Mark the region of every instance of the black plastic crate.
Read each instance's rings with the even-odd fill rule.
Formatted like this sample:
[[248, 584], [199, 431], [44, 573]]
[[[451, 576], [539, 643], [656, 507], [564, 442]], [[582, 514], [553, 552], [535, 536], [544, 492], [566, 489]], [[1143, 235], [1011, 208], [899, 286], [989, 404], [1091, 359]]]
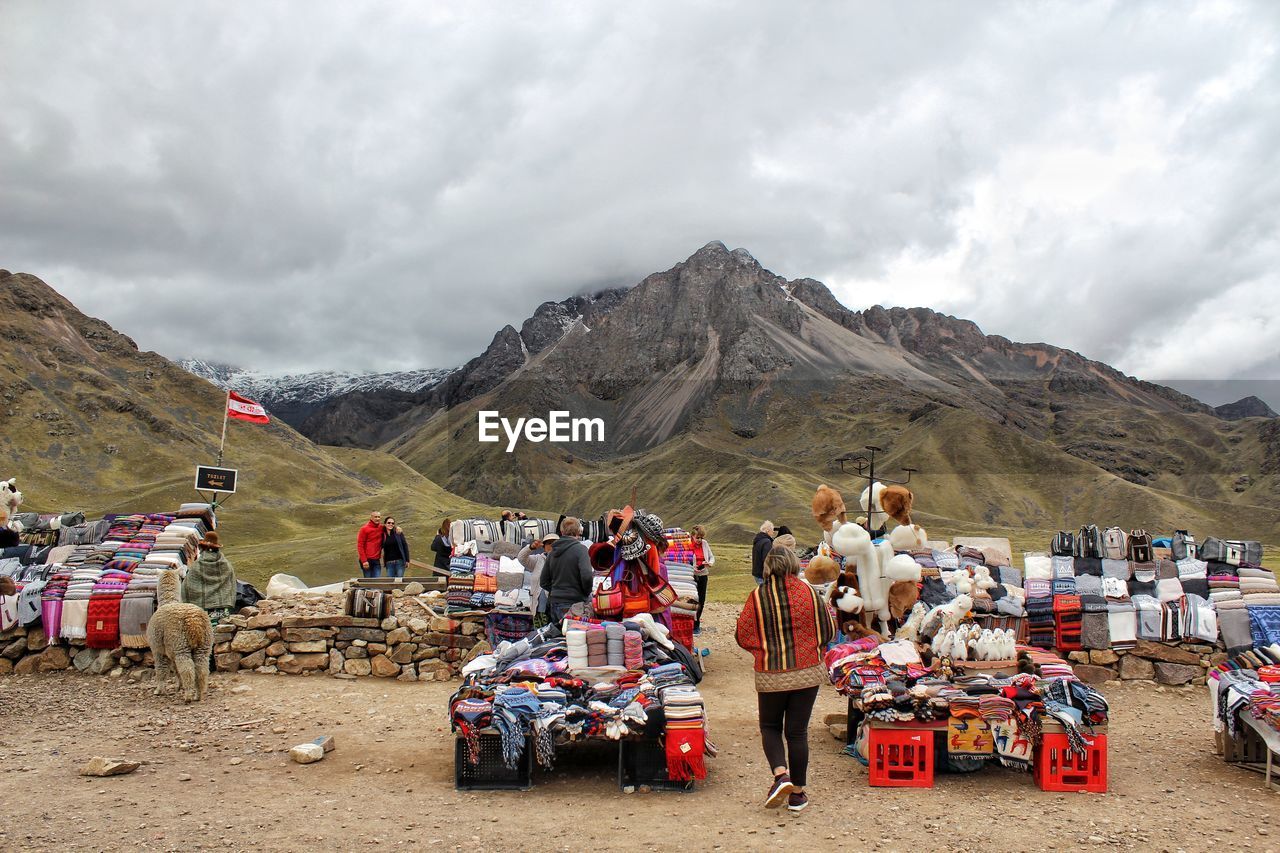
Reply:
[[694, 789], [694, 780], [682, 781], [670, 780], [668, 776], [665, 749], [660, 739], [647, 737], [646, 738], [624, 739], [619, 742], [618, 782], [620, 788], [646, 786], [655, 791], [669, 791], [688, 792]]
[[463, 737], [455, 737], [455, 787], [459, 790], [528, 790], [532, 787], [533, 751], [531, 744], [527, 738], [521, 760], [514, 769], [507, 767], [503, 761], [500, 737], [496, 734], [480, 734], [479, 762], [475, 764], [470, 763], [467, 745]]

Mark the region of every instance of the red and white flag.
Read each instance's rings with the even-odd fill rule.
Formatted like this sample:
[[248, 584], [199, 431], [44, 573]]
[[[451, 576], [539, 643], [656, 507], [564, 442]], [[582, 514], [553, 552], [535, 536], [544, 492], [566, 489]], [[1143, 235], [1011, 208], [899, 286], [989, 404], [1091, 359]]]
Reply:
[[264, 408], [259, 404], [232, 391], [228, 391], [226, 417], [261, 424], [268, 424], [270, 420]]

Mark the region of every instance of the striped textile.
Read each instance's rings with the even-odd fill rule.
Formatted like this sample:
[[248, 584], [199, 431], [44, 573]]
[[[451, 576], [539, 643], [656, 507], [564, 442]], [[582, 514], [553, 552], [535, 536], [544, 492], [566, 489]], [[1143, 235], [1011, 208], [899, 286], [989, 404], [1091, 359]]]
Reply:
[[816, 666], [822, 663], [822, 652], [834, 636], [835, 626], [830, 612], [813, 588], [795, 576], [767, 578], [764, 583], [751, 592], [738, 619], [736, 637], [739, 646], [753, 653], [756, 672], [784, 672]]

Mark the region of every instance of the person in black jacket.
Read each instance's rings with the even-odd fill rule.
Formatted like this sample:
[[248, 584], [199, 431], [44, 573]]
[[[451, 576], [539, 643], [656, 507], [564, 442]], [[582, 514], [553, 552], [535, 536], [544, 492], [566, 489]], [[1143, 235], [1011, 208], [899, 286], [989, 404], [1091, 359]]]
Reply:
[[431, 548], [435, 555], [433, 565], [435, 569], [449, 570], [452, 553], [452, 544], [450, 538], [450, 532], [451, 520], [446, 517], [441, 524], [436, 535], [433, 540]]
[[384, 522], [383, 549], [383, 565], [387, 571], [387, 576], [391, 578], [403, 578], [410, 555], [406, 539], [401, 528], [396, 524], [393, 518], [387, 517]]
[[593, 572], [587, 547], [580, 541], [583, 527], [577, 518], [567, 517], [561, 525], [562, 535], [554, 544], [541, 575], [539, 583], [542, 589], [547, 590], [549, 616], [551, 623], [559, 623], [572, 605], [589, 600], [592, 591]]
[[775, 533], [775, 527], [771, 521], [766, 520], [762, 525], [754, 540], [752, 548], [752, 574], [757, 585], [763, 584], [764, 559], [773, 547], [773, 540]]

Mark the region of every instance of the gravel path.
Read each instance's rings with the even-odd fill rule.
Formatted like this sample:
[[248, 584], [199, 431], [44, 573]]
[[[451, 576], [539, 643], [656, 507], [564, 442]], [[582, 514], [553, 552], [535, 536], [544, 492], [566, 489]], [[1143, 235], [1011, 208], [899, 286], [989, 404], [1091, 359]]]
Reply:
[[[1208, 702], [1203, 688], [1179, 690], [1132, 684], [1105, 689], [1112, 704], [1110, 794], [1044, 794], [1035, 788], [1029, 776], [993, 766], [973, 775], [941, 775], [934, 790], [870, 789], [864, 771], [820, 725], [822, 715], [843, 710], [842, 698], [824, 689], [812, 729], [811, 808], [795, 816], [758, 807], [768, 778], [755, 727], [755, 700], [748, 657], [732, 646], [733, 608], [712, 604], [705, 637], [713, 651], [704, 688], [720, 758], [709, 761], [711, 777], [696, 793], [620, 793], [615, 782], [615, 750], [588, 745], [561, 751], [560, 766], [525, 793], [456, 793], [445, 704], [455, 685], [244, 674], [214, 676], [206, 702], [190, 707], [150, 695], [150, 684], [66, 674], [0, 678], [0, 794], [9, 817], [0, 826], [0, 850], [186, 849], [277, 850], [446, 846], [470, 851], [524, 849], [759, 849], [808, 844], [820, 849], [925, 850], [1048, 850], [1087, 846], [1145, 850], [1280, 849], [1280, 795], [1265, 791], [1260, 775], [1225, 765], [1212, 754]], [[145, 761], [132, 776], [80, 778], [76, 770], [94, 755]], [[316, 765], [290, 763], [287, 748], [325, 733], [335, 735], [337, 749]]]

